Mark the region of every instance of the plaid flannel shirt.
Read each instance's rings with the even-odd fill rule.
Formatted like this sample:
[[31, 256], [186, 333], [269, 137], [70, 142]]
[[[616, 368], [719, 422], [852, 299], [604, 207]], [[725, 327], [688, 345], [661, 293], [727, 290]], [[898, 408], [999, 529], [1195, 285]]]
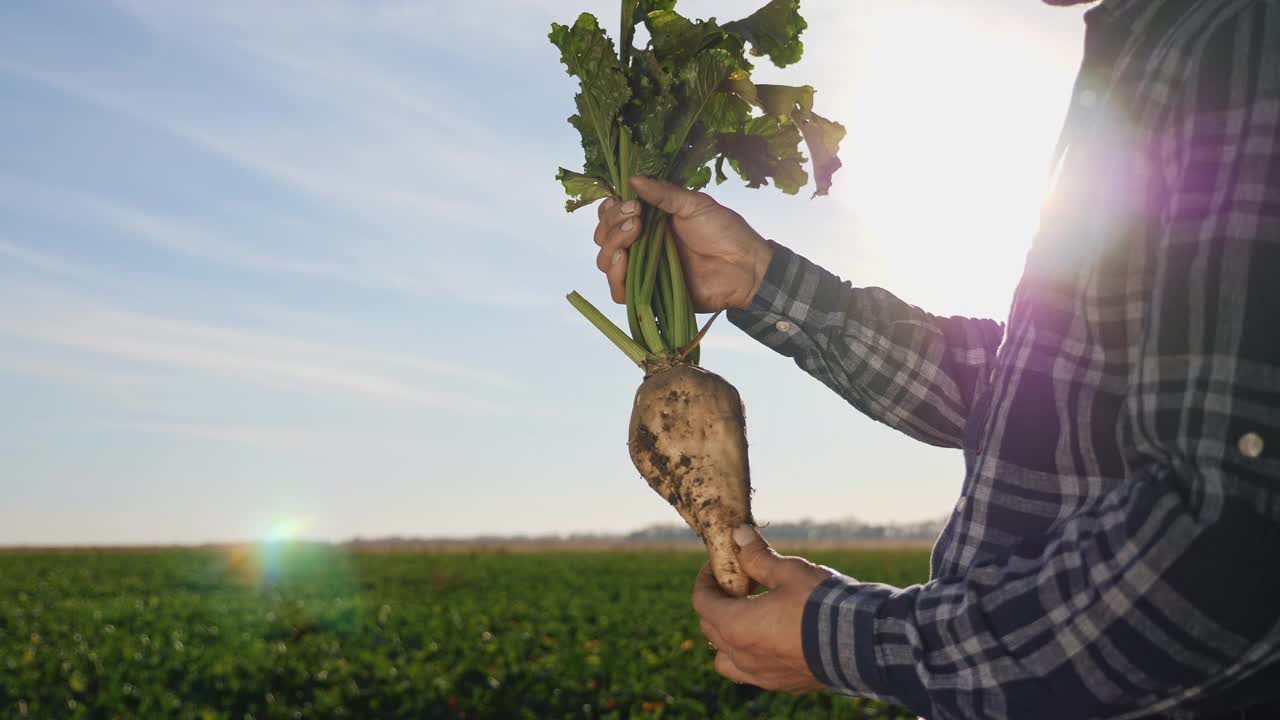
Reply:
[[1086, 14], [1085, 56], [1063, 137], [1061, 162], [1006, 323], [932, 315], [877, 288], [856, 288], [780, 245], [752, 306], [729, 313], [734, 324], [795, 362], [869, 416], [928, 444], [963, 449], [966, 471], [960, 499], [933, 551], [930, 583], [901, 589], [836, 575], [813, 592], [803, 616], [803, 644], [813, 674], [836, 691], [887, 700], [931, 718], [1101, 718], [1224, 714], [1280, 695], [1280, 213], [1280, 0], [1107, 0]]

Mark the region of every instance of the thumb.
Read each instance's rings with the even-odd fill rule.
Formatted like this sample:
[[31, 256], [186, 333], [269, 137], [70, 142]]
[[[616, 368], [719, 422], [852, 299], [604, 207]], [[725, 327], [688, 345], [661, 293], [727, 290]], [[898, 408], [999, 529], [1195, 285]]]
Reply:
[[641, 176], [632, 176], [629, 181], [632, 187], [640, 197], [648, 203], [675, 217], [686, 218], [715, 203], [709, 196], [685, 189], [665, 181]]
[[744, 572], [753, 579], [771, 589], [778, 587], [782, 582], [786, 564], [785, 559], [778, 555], [768, 544], [756, 527], [749, 525], [740, 525], [733, 530], [733, 538], [738, 547], [738, 561]]

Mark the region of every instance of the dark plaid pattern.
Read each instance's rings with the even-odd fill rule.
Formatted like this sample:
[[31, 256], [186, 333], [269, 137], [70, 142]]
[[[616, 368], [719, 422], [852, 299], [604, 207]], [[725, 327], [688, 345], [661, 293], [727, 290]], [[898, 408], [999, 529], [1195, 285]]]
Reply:
[[[816, 677], [837, 691], [888, 700], [929, 718], [1052, 718], [1223, 717], [1280, 698], [1280, 2], [1269, 0], [1108, 0], [1088, 13], [1085, 58], [1063, 136], [1061, 162], [1006, 323], [929, 314], [878, 288], [856, 288], [779, 245], [763, 286], [749, 309], [729, 313], [734, 323], [823, 382], [865, 414], [929, 444], [963, 449], [967, 469], [960, 499], [932, 554], [932, 581], [901, 590], [837, 575], [813, 593], [803, 619], [804, 648]], [[1279, 705], [1257, 711], [1249, 717], [1280, 717]]]

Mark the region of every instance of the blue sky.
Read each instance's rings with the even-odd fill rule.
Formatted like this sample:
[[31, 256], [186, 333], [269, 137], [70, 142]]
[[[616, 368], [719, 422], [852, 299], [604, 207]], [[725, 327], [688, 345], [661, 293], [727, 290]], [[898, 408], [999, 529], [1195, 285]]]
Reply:
[[[467, 2], [48, 1], [0, 6], [0, 544], [205, 542], [263, 538], [286, 526], [307, 537], [617, 531], [678, 518], [632, 471], [625, 449], [626, 421], [638, 373], [562, 300], [568, 289], [608, 302], [590, 239], [595, 214], [565, 215], [553, 171], [582, 162], [568, 117], [575, 89], [545, 37], [550, 24], [587, 9], [616, 24], [616, 3], [591, 0], [471, 0]], [[807, 1], [806, 61], [784, 72], [762, 67], [759, 78], [817, 86], [819, 109], [851, 130], [832, 197], [815, 201], [726, 184], [713, 192], [763, 232], [859, 284], [883, 286], [935, 313], [1003, 316], [1032, 231], [1044, 173], [1079, 55], [1081, 14], [1024, 0]], [[815, 381], [723, 322], [709, 338], [703, 362], [737, 384], [747, 404], [758, 519], [916, 520], [947, 513], [963, 476], [960, 453], [921, 447], [858, 414]], [[686, 14], [729, 18], [747, 13], [749, 3], [684, 0]]]

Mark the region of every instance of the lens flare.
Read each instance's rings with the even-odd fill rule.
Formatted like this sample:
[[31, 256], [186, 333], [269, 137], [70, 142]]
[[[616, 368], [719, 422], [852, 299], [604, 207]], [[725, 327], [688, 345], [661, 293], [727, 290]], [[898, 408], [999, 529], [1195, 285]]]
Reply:
[[267, 624], [263, 633], [276, 642], [288, 642], [314, 632], [352, 632], [365, 621], [359, 565], [350, 547], [305, 539], [305, 534], [313, 526], [295, 517], [274, 522], [256, 543], [223, 548], [221, 552], [221, 588], [252, 596], [260, 605]]
[[302, 537], [311, 524], [300, 518], [283, 518], [273, 523], [257, 543], [230, 547], [225, 550], [225, 562], [228, 575], [243, 587], [258, 588], [279, 585], [290, 570], [290, 565], [312, 567], [315, 553], [320, 552], [318, 548], [305, 549]]
[[306, 526], [305, 522], [295, 518], [279, 520], [271, 527], [259, 548], [259, 553], [261, 560], [260, 572], [261, 572], [260, 584], [273, 585], [280, 583], [284, 574], [288, 570], [287, 566], [294, 543], [298, 541]]

